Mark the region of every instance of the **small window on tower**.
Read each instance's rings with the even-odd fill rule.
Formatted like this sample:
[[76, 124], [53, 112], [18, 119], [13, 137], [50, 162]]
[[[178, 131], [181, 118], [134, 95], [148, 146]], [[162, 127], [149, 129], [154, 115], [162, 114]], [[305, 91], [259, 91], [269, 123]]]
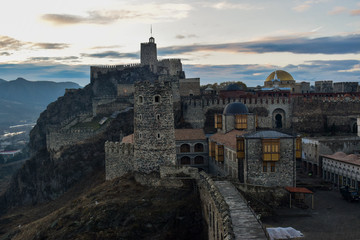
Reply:
[[160, 133], [157, 134], [157, 139], [160, 139], [161, 137]]
[[157, 114], [156, 117], [157, 120], [160, 120], [160, 114]]
[[154, 101], [155, 103], [159, 103], [160, 101], [160, 95], [159, 97], [158, 95], [154, 97]]
[[142, 120], [142, 116], [143, 115], [139, 114], [139, 120]]
[[143, 102], [143, 97], [141, 96], [138, 97], [138, 101], [141, 105]]

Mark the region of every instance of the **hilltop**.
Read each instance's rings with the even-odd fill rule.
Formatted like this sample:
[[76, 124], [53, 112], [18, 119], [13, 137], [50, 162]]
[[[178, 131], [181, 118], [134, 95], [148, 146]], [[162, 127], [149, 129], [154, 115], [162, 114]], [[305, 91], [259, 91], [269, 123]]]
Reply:
[[[136, 176], [130, 175], [104, 182], [104, 174], [100, 171], [92, 176], [82, 180], [58, 199], [47, 204], [30, 207], [25, 207], [11, 211], [6, 215], [0, 218], [1, 231], [0, 238], [6, 240], [15, 239], [207, 239], [202, 223], [201, 211], [199, 197], [193, 187], [191, 182], [183, 182], [183, 187], [171, 188], [145, 186], [135, 181]], [[151, 179], [157, 179], [157, 175], [152, 175]]]
[[34, 121], [46, 107], [50, 103], [54, 101], [59, 97], [63, 95], [66, 89], [73, 88], [82, 88], [78, 84], [71, 82], [60, 82], [60, 83], [48, 81], [29, 81], [23, 78], [17, 78], [16, 80], [6, 81], [0, 78], [0, 125], [11, 124], [15, 124], [20, 120], [25, 120]]

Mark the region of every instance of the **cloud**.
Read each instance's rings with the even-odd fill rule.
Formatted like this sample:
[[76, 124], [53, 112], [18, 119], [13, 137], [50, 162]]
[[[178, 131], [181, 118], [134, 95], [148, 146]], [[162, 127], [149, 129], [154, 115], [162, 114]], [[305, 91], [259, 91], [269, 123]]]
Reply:
[[69, 47], [69, 44], [61, 43], [32, 43], [32, 47], [33, 46], [37, 48], [44, 49], [64, 49]]
[[[44, 43], [28, 42], [22, 41], [12, 38], [8, 36], [0, 36], [0, 49], [3, 50], [11, 50], [15, 51], [23, 49], [30, 49], [34, 48], [43, 49], [63, 49], [69, 47], [69, 44], [61, 43]], [[10, 53], [6, 53], [4, 54], [8, 54]]]
[[317, 4], [329, 1], [327, 0], [310, 0], [306, 1], [299, 1], [302, 3], [298, 5], [294, 7], [293, 6], [293, 10], [297, 11], [298, 12], [304, 12], [311, 8], [314, 4]]
[[219, 2], [215, 4], [211, 5], [211, 7], [212, 7], [219, 10], [233, 9], [242, 10], [247, 10], [260, 9], [260, 8], [254, 5], [247, 4], [235, 3], [230, 3], [226, 1], [222, 1], [224, 2]]
[[79, 59], [79, 57], [73, 56], [69, 56], [67, 57], [33, 57], [28, 59], [31, 61], [56, 61], [77, 60]]
[[0, 52], [0, 56], [9, 56], [12, 55], [8, 52]]
[[174, 37], [178, 39], [193, 38], [197, 38], [198, 36], [194, 34], [183, 35], [179, 34]]
[[25, 44], [20, 41], [16, 39], [6, 36], [0, 36], [0, 49], [5, 50], [16, 50], [22, 47]]
[[334, 82], [349, 81], [359, 81], [360, 61], [356, 60], [336, 60], [332, 61], [310, 61], [297, 65], [289, 65], [281, 67], [273, 65], [247, 64], [241, 65], [191, 65], [183, 64], [187, 77], [200, 77], [202, 85], [218, 82], [219, 83], [225, 81], [241, 81], [247, 84], [247, 86], [252, 86], [263, 85], [265, 80], [270, 73], [277, 69], [281, 69], [289, 72], [297, 82], [304, 81], [310, 82], [313, 85], [315, 81], [326, 80], [333, 80]]
[[49, 22], [56, 25], [88, 24], [111, 24], [115, 22], [120, 20], [135, 19], [146, 21], [146, 22], [150, 21], [167, 20], [187, 18], [189, 11], [193, 8], [187, 4], [175, 4], [171, 3], [163, 4], [153, 4], [132, 5], [126, 6], [121, 6], [122, 10], [99, 10], [89, 11], [83, 16], [79, 15], [51, 13], [42, 15], [41, 18], [45, 21]]
[[341, 14], [347, 12], [347, 8], [346, 8], [342, 6], [338, 6], [334, 7], [330, 12], [327, 13], [330, 15], [336, 15]]
[[310, 8], [310, 4], [304, 3], [305, 4], [301, 4], [294, 7], [293, 10], [297, 11], [298, 12], [303, 12], [309, 9]]
[[80, 55], [84, 57], [99, 58], [115, 58], [119, 59], [124, 58], [139, 59], [139, 54], [135, 53], [121, 53], [114, 51], [105, 51], [105, 52], [89, 54], [86, 54], [84, 53]]
[[259, 53], [282, 52], [288, 52], [300, 54], [339, 54], [360, 53], [360, 34], [353, 34], [355, 35], [324, 37], [311, 39], [303, 37], [282, 37], [270, 38], [263, 40], [248, 42], [229, 43], [217, 44], [201, 44], [178, 46], [167, 47], [159, 49], [159, 55], [174, 55], [193, 52], [208, 51], [214, 51], [238, 53], [240, 52], [245, 53]]
[[353, 10], [350, 12], [352, 16], [360, 16], [360, 9], [355, 9], [357, 10]]

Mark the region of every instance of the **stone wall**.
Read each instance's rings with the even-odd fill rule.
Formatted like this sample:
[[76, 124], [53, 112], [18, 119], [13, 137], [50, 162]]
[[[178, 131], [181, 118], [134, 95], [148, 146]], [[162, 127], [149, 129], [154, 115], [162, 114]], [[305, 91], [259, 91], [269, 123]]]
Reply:
[[333, 90], [333, 81], [315, 81], [315, 92], [322, 93], [329, 93], [333, 92], [334, 88]]
[[317, 132], [329, 132], [333, 131], [340, 132], [352, 132], [352, 127], [355, 123], [356, 116], [360, 116], [360, 100], [358, 97], [351, 99], [342, 98], [324, 97], [326, 98], [314, 99], [294, 99], [293, 103], [292, 124], [295, 131], [312, 133]]
[[160, 74], [164, 74], [174, 76], [179, 76], [180, 78], [184, 78], [185, 76], [185, 74], [182, 69], [182, 64], [180, 59], [162, 59], [164, 60], [159, 60], [157, 65], [158, 67], [158, 73]]
[[206, 113], [214, 110], [223, 109], [228, 104], [234, 102], [240, 102], [245, 104], [251, 112], [254, 109], [265, 109], [266, 111], [259, 114], [257, 119], [259, 128], [271, 128], [275, 127], [275, 117], [279, 110], [282, 111], [283, 119], [283, 128], [291, 128], [292, 111], [292, 107], [290, 99], [286, 97], [281, 97], [273, 98], [267, 97], [251, 98], [221, 99], [217, 98], [193, 97], [182, 97], [182, 102], [183, 116], [185, 121], [191, 124], [192, 128], [203, 128], [207, 119], [205, 119]]
[[275, 162], [275, 172], [271, 172], [270, 166], [268, 166], [267, 172], [263, 172], [262, 139], [258, 138], [250, 139], [245, 138], [246, 165], [245, 174], [245, 183], [264, 186], [268, 187], [277, 186], [296, 186], [296, 172], [295, 149], [294, 138], [280, 138], [280, 159]]
[[125, 143], [105, 141], [105, 166], [106, 180], [111, 180], [117, 177], [121, 177], [128, 172], [133, 171], [134, 146], [130, 143]]
[[131, 107], [133, 106], [133, 102], [128, 99], [122, 98], [124, 99], [118, 99], [112, 102], [106, 104], [98, 105], [95, 109], [95, 116], [100, 115], [110, 115], [116, 111], [120, 111], [129, 107]]
[[96, 136], [97, 135], [105, 131], [108, 124], [104, 124], [102, 127], [96, 130], [90, 129], [63, 129], [57, 130], [53, 129], [48, 131], [46, 135], [46, 139], [47, 149], [50, 152], [55, 152], [59, 151], [62, 147], [67, 146], [73, 145], [79, 143]]
[[208, 227], [208, 239], [212, 240], [215, 239], [227, 239], [225, 240], [235, 239], [235, 236], [234, 232], [230, 213], [229, 208], [223, 197], [215, 185], [213, 181], [208, 175], [203, 172], [200, 172], [197, 182], [198, 187], [202, 204], [203, 217]]
[[124, 97], [131, 97], [133, 95], [134, 91], [134, 85], [132, 84], [120, 84], [118, 85], [117, 86], [117, 96]]
[[188, 79], [181, 79], [180, 82], [180, 96], [199, 96], [200, 94], [200, 78], [190, 78]]
[[336, 82], [338, 83], [334, 83], [334, 92], [357, 92], [357, 89], [359, 85], [358, 82]]

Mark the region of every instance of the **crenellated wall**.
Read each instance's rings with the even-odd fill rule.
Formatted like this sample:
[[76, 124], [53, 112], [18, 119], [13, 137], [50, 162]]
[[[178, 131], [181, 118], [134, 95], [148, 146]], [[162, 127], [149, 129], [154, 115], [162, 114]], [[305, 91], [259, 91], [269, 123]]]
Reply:
[[92, 129], [85, 128], [81, 129], [78, 128], [74, 129], [49, 129], [46, 135], [46, 139], [47, 149], [50, 152], [54, 152], [59, 151], [62, 147], [67, 146], [73, 145], [96, 136], [97, 135], [105, 131], [107, 124], [104, 124], [102, 127], [96, 130]]
[[134, 146], [132, 143], [125, 143], [115, 142], [105, 141], [105, 162], [106, 180], [110, 180], [122, 176], [128, 172], [133, 171]]
[[259, 114], [257, 119], [259, 128], [271, 128], [275, 127], [275, 117], [278, 113], [282, 114], [283, 128], [291, 128], [291, 117], [292, 109], [291, 100], [287, 97], [282, 97], [272, 98], [268, 97], [252, 98], [232, 98], [222, 99], [218, 98], [182, 97], [182, 104], [183, 114], [184, 120], [190, 123], [193, 128], [204, 128], [206, 119], [205, 115], [207, 111], [217, 109], [222, 109], [229, 103], [236, 102], [240, 102], [244, 103], [248, 107], [250, 111], [255, 110], [261, 108], [266, 109], [265, 113]]

